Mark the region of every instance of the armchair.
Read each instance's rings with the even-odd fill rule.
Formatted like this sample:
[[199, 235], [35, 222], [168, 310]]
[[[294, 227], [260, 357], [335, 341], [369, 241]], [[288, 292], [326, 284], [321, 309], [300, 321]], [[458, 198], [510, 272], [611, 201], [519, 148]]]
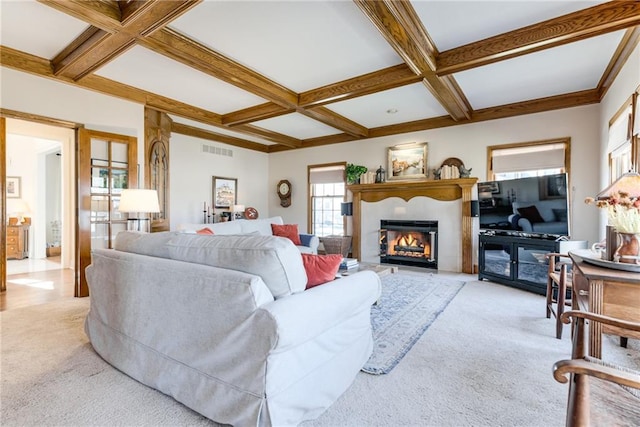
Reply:
[[586, 344], [585, 321], [598, 322], [624, 330], [640, 332], [640, 323], [626, 321], [585, 311], [569, 311], [562, 314], [561, 318], [564, 323], [570, 323], [573, 317], [574, 327], [572, 359], [555, 362], [553, 369], [554, 378], [561, 383], [566, 383], [570, 380], [566, 420], [566, 426], [588, 426], [637, 425], [640, 421], [640, 372], [607, 361], [586, 356]]

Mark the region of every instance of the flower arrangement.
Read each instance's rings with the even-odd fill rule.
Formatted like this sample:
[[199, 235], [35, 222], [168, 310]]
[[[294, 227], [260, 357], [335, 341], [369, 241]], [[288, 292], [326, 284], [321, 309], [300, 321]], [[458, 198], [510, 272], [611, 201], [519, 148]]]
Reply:
[[594, 204], [599, 208], [605, 208], [608, 212], [608, 224], [614, 227], [618, 233], [640, 233], [640, 197], [631, 197], [628, 192], [619, 191], [606, 198], [596, 199], [589, 197], [585, 199], [585, 203], [590, 204]]

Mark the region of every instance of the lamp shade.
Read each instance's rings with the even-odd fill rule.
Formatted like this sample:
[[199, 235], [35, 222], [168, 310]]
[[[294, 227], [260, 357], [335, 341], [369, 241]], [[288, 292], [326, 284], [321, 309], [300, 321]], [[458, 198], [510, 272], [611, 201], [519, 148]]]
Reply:
[[156, 213], [160, 212], [157, 192], [156, 190], [140, 189], [126, 189], [122, 191], [118, 210], [121, 212], [131, 213], [135, 212], [146, 213]]
[[245, 208], [245, 206], [243, 205], [233, 205], [233, 212], [244, 212]]
[[596, 198], [599, 199], [605, 199], [620, 192], [627, 193], [631, 197], [640, 197], [640, 174], [633, 172], [629, 172], [624, 174], [620, 177], [608, 187], [598, 194]]

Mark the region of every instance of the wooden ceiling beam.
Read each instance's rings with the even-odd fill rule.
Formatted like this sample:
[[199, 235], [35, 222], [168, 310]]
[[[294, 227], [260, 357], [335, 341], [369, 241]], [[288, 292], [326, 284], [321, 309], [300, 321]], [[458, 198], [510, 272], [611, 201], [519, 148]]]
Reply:
[[130, 6], [125, 8], [124, 20], [119, 8], [115, 12], [113, 7], [100, 7], [102, 3], [97, 2], [58, 0], [47, 0], [42, 3], [78, 17], [105, 32], [93, 32], [93, 37], [87, 37], [86, 31], [70, 44], [74, 49], [67, 48], [63, 50], [67, 55], [63, 57], [57, 56], [54, 65], [54, 72], [74, 80], [78, 80], [91, 73], [121, 54], [137, 43], [137, 38], [142, 38], [151, 34], [198, 4], [202, 0], [158, 1], [149, 1]]
[[601, 99], [603, 98], [624, 65], [640, 42], [640, 26], [636, 26], [636, 27], [628, 29], [625, 33], [619, 45], [611, 59], [597, 86], [598, 91]]
[[[221, 115], [168, 98], [164, 97], [95, 75], [88, 76], [78, 82], [53, 74], [52, 67], [48, 60], [0, 45], [0, 62], [5, 66], [23, 72], [46, 78], [134, 102], [174, 115], [199, 122], [204, 124], [229, 129], [223, 125]], [[254, 126], [245, 125], [231, 130], [285, 145], [291, 147], [298, 148], [301, 144], [300, 140], [276, 133], [264, 130]]]
[[436, 72], [440, 76], [458, 72], [550, 48], [559, 46], [635, 26], [640, 24], [640, 1], [621, 0], [608, 2], [559, 17], [538, 23], [476, 42], [442, 52], [437, 57], [437, 65]]
[[243, 148], [268, 153], [268, 145], [257, 143], [211, 131], [205, 130], [196, 127], [174, 122], [173, 121], [171, 131], [174, 132], [185, 135], [230, 145]]
[[275, 143], [284, 145], [293, 148], [300, 148], [302, 144], [301, 140], [269, 130], [252, 125], [247, 124], [237, 126], [232, 129], [234, 131], [258, 137]]
[[397, 1], [353, 0], [356, 4], [370, 20], [411, 69], [414, 73], [423, 77], [423, 82], [426, 87], [452, 117], [455, 120], [470, 119], [472, 108], [464, 95], [451, 76], [438, 77], [435, 72], [438, 52], [409, 2], [405, 1]]
[[[475, 111], [472, 119], [461, 121], [456, 121], [449, 116], [444, 116], [391, 125], [369, 129], [369, 138], [373, 138], [414, 132], [460, 125], [537, 113], [554, 110], [592, 104], [600, 102], [598, 90], [594, 89], [555, 96], [483, 109]], [[344, 134], [338, 134], [325, 137], [320, 137], [302, 140], [302, 148], [314, 147], [354, 141], [360, 139]], [[284, 151], [291, 148], [278, 145], [271, 145], [268, 152], [277, 152]]]
[[296, 93], [278, 84], [248, 68], [241, 65], [219, 53], [192, 40], [171, 29], [165, 28], [144, 39], [138, 40], [139, 44], [165, 56], [180, 62], [188, 66], [254, 94], [285, 108], [296, 108], [298, 97]]
[[299, 107], [313, 107], [346, 100], [420, 82], [422, 77], [413, 72], [405, 63], [390, 67], [321, 87], [300, 93], [298, 103]]
[[367, 128], [336, 113], [323, 106], [313, 108], [307, 109], [298, 109], [299, 113], [342, 131], [348, 134], [358, 137], [365, 137], [369, 134]]
[[266, 103], [229, 113], [223, 115], [223, 123], [227, 126], [234, 126], [272, 118], [291, 113], [297, 110], [294, 108], [286, 108], [271, 102]]

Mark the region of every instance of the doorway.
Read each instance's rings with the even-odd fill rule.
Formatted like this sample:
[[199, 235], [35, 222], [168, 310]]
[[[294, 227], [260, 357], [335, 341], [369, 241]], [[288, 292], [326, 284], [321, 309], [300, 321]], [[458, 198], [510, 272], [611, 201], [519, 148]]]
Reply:
[[[7, 189], [7, 197], [4, 209], [8, 224], [18, 224], [22, 239], [20, 243], [20, 256], [7, 250], [7, 260], [2, 260], [5, 264], [7, 292], [3, 292], [1, 304], [4, 308], [15, 308], [24, 305], [26, 299], [36, 302], [43, 302], [63, 296], [73, 296], [75, 237], [75, 201], [75, 129], [64, 126], [56, 126], [8, 117], [5, 122], [5, 179], [15, 187]], [[7, 236], [7, 246], [13, 243], [13, 236]]]

